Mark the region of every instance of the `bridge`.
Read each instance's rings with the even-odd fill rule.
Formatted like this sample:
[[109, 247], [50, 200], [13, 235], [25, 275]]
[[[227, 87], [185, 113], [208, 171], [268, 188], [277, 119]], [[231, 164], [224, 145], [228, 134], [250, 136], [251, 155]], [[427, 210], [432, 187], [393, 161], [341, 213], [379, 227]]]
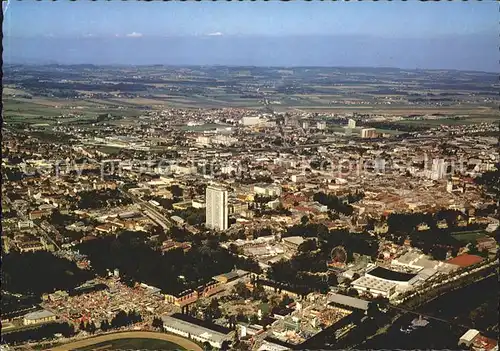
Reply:
[[[455, 326], [467, 329], [478, 329], [474, 326], [461, 324], [452, 320], [442, 318], [422, 312], [420, 312], [412, 310], [402, 307], [396, 306], [390, 304], [386, 306], [400, 312], [414, 314], [414, 315], [423, 317], [427, 319], [434, 320], [441, 322], [442, 322]], [[484, 334], [484, 331], [478, 330], [483, 334]]]

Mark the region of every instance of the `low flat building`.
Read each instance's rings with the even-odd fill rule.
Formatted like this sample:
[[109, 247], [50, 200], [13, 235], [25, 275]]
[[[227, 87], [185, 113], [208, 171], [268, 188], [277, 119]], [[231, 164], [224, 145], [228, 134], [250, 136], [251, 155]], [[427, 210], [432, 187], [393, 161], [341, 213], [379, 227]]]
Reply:
[[232, 272], [225, 273], [218, 276], [215, 276], [214, 279], [222, 283], [227, 283], [234, 280], [239, 278], [239, 275], [234, 271], [230, 271]]
[[258, 280], [258, 285], [262, 286], [263, 289], [267, 291], [271, 291], [282, 295], [287, 295], [292, 298], [300, 298], [301, 296], [305, 291], [296, 291], [296, 289], [293, 289], [283, 284], [278, 283], [273, 281], [265, 280]]
[[445, 273], [449, 273], [459, 268], [459, 266], [455, 264], [445, 263], [447, 262], [433, 260], [424, 254], [419, 252], [414, 251], [410, 251], [405, 253], [397, 258], [392, 260], [391, 264], [412, 269], [418, 270], [429, 269], [433, 269], [439, 272]]
[[290, 350], [290, 348], [289, 347], [280, 345], [274, 342], [272, 342], [264, 340], [262, 344], [258, 349], [258, 351], [281, 351]]
[[364, 300], [357, 298], [340, 294], [334, 293], [328, 294], [328, 299], [329, 305], [342, 308], [362, 310], [367, 312], [368, 308], [369, 301]]
[[480, 333], [478, 330], [474, 329], [469, 329], [466, 333], [461, 336], [459, 340], [458, 345], [464, 345], [468, 347], [471, 346], [473, 341]]
[[279, 185], [275, 184], [267, 184], [262, 183], [258, 184], [254, 184], [254, 192], [256, 195], [271, 196], [280, 196], [281, 194], [281, 188]]
[[475, 337], [472, 343], [472, 350], [475, 351], [498, 351], [498, 341], [484, 336], [482, 335], [477, 335], [479, 336]]
[[373, 138], [377, 137], [377, 132], [375, 128], [363, 128], [360, 133], [362, 138]]
[[232, 332], [226, 328], [218, 326], [211, 327], [202, 321], [185, 315], [175, 314], [171, 316], [163, 316], [162, 318], [164, 329], [168, 332], [203, 343], [208, 342], [213, 347], [220, 349], [224, 341], [230, 341], [232, 338]]
[[286, 237], [282, 239], [283, 245], [287, 248], [291, 250], [297, 250], [300, 245], [305, 242], [305, 239], [303, 237], [299, 236], [293, 236], [289, 237]]
[[184, 220], [184, 219], [178, 216], [171, 216], [171, 218], [175, 223], [179, 225], [183, 225], [185, 221]]
[[57, 318], [55, 314], [47, 310], [41, 310], [33, 312], [24, 315], [23, 320], [23, 324], [27, 326], [27, 325], [31, 325], [45, 323], [56, 321]]
[[34, 252], [46, 250], [46, 246], [39, 240], [33, 240], [29, 241], [23, 242], [17, 244], [18, 248], [21, 253], [30, 252]]
[[231, 272], [221, 274], [217, 276], [213, 277], [213, 279], [222, 283], [227, 283], [246, 276], [249, 275], [249, 272], [243, 270], [237, 269], [238, 270], [229, 271]]
[[395, 283], [378, 278], [369, 276], [364, 276], [352, 282], [352, 287], [360, 293], [370, 293], [375, 296], [380, 295], [387, 298], [391, 296], [395, 293], [397, 284]]

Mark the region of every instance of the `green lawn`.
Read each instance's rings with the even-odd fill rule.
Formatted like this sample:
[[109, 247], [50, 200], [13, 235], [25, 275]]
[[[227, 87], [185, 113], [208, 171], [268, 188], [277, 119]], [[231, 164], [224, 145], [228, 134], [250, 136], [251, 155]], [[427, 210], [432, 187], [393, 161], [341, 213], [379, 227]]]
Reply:
[[459, 241], [463, 242], [472, 243], [474, 244], [478, 238], [481, 238], [486, 236], [485, 232], [482, 230], [476, 230], [478, 231], [473, 231], [457, 232], [452, 234], [453, 237]]
[[155, 339], [133, 338], [128, 339], [118, 339], [96, 344], [82, 348], [76, 350], [80, 351], [101, 350], [185, 350], [185, 349], [174, 343], [162, 340]]

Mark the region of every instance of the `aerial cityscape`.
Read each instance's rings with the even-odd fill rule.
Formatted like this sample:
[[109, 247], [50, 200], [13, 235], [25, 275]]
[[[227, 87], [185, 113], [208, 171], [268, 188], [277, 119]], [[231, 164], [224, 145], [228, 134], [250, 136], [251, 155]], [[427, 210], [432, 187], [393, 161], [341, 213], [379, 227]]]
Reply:
[[[498, 3], [479, 3], [266, 3], [26, 2], [3, 2], [4, 49], [2, 111], [1, 350], [401, 350], [498, 350], [499, 261], [498, 254], [500, 180], [498, 44], [483, 38], [498, 37]], [[374, 30], [371, 12], [384, 21]], [[425, 24], [435, 31], [419, 31]], [[414, 40], [428, 43], [412, 47]], [[442, 53], [445, 41], [451, 51]]]

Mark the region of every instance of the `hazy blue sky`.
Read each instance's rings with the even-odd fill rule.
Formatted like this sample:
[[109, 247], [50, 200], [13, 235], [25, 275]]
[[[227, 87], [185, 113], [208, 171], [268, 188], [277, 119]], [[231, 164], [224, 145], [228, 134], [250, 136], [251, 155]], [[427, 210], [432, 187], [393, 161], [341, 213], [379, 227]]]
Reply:
[[57, 2], [24, 0], [11, 2], [5, 16], [4, 35], [13, 36], [67, 36], [71, 37], [92, 36], [124, 36], [128, 35], [159, 36], [185, 36], [214, 34], [233, 35], [277, 35], [360, 34], [389, 37], [432, 37], [449, 34], [466, 34], [486, 32], [498, 33], [498, 4], [493, 1], [475, 1], [431, 2], [425, 3], [414, 0], [406, 2], [378, 2], [366, 1], [358, 3], [306, 1], [282, 2], [277, 1], [263, 2], [190, 1], [184, 2], [97, 1], [93, 2], [82, 0], [74, 2], [63, 0]]
[[23, 0], [10, 2], [4, 18], [4, 58], [8, 62], [108, 63], [145, 64], [215, 64], [248, 65], [389, 66], [407, 68], [447, 68], [498, 71], [498, 41], [499, 4], [494, 1], [459, 1], [421, 2], [416, 0], [402, 1], [325, 2], [296, 0], [291, 2], [269, 1], [244, 2], [208, 1], [164, 2], [118, 1], [44, 1]]

